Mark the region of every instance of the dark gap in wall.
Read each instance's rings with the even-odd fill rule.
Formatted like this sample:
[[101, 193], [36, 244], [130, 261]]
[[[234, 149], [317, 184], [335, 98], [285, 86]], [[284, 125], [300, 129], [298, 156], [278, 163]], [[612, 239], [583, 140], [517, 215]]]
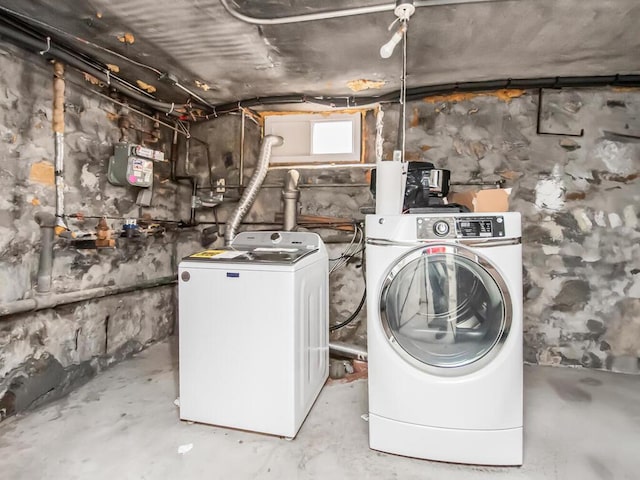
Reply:
[[108, 314], [105, 319], [105, 338], [104, 353], [107, 354], [108, 350], [108, 337], [109, 331], [108, 333], [109, 327], [109, 323], [110, 317]]
[[77, 328], [75, 332], [75, 351], [79, 350], [78, 349], [78, 342], [79, 334], [81, 330], [81, 328]]

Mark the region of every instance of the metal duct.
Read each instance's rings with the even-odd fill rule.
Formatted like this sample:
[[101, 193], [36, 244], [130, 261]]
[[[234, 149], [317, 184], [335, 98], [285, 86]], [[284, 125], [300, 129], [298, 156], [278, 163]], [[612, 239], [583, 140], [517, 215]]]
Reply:
[[264, 137], [260, 154], [254, 173], [236, 208], [227, 222], [227, 226], [225, 232], [225, 244], [230, 244], [233, 239], [242, 220], [253, 204], [266, 175], [268, 170], [272, 147], [281, 145], [285, 142], [282, 137], [273, 135], [268, 135]]
[[288, 170], [285, 182], [285, 186], [282, 192], [283, 204], [284, 204], [283, 227], [283, 231], [292, 231], [296, 228], [297, 224], [298, 203], [300, 192], [298, 188], [298, 184], [300, 175], [297, 170]]

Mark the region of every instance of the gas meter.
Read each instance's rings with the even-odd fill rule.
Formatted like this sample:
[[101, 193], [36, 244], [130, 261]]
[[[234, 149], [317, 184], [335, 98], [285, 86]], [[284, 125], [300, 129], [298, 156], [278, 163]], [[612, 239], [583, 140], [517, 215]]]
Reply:
[[114, 150], [114, 155], [110, 157], [107, 177], [109, 182], [114, 185], [121, 186], [131, 186], [140, 188], [137, 199], [137, 203], [142, 206], [149, 206], [151, 201], [153, 182], [153, 161], [164, 161], [164, 153], [139, 145], [127, 143], [116, 143]]

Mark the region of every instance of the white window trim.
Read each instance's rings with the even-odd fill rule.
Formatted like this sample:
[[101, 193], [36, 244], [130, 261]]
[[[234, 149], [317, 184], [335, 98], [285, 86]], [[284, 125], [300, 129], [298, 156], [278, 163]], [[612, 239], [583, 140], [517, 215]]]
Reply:
[[[308, 123], [308, 135], [306, 139], [297, 139], [305, 153], [297, 155], [281, 155], [277, 152], [280, 147], [273, 147], [270, 163], [274, 165], [300, 164], [339, 163], [349, 164], [362, 162], [362, 113], [358, 111], [353, 113], [340, 113], [318, 114], [313, 113], [265, 115], [264, 130], [265, 135], [273, 134], [282, 136], [286, 144], [287, 140], [286, 124], [296, 123], [301, 124]], [[313, 125], [322, 122], [336, 122], [339, 121], [351, 121], [353, 125], [352, 138], [353, 152], [346, 154], [312, 154], [313, 132]]]

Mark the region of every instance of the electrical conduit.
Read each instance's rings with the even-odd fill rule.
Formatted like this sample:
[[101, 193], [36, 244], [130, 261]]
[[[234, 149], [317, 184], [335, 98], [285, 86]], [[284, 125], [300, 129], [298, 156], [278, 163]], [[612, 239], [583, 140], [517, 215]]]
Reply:
[[281, 145], [285, 142], [282, 137], [273, 135], [268, 135], [264, 137], [259, 158], [253, 175], [236, 208], [231, 215], [225, 231], [225, 244], [229, 245], [232, 241], [242, 220], [253, 204], [258, 194], [260, 188], [266, 176], [268, 170], [272, 147]]

